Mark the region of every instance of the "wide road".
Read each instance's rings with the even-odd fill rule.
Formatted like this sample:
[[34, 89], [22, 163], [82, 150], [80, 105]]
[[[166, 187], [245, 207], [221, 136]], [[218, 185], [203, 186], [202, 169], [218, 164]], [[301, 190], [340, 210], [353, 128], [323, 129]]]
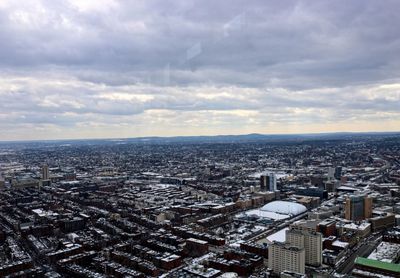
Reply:
[[375, 236], [371, 238], [369, 238], [358, 246], [360, 247], [337, 268], [336, 272], [343, 274], [349, 274], [352, 270], [354, 267], [354, 262], [357, 257], [365, 257], [369, 255], [376, 247], [379, 243], [380, 241], [378, 240], [379, 236]]

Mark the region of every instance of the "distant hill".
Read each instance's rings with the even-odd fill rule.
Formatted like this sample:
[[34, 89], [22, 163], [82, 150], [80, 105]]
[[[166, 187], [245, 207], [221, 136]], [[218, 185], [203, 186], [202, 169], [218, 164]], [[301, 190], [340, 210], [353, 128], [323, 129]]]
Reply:
[[143, 143], [152, 144], [185, 143], [234, 143], [257, 142], [297, 142], [317, 140], [353, 140], [396, 137], [400, 137], [400, 132], [339, 132], [335, 133], [321, 133], [299, 134], [260, 134], [256, 133], [240, 135], [226, 135], [204, 136], [187, 136], [159, 137], [155, 136], [151, 137], [122, 138], [104, 139], [49, 140], [25, 141], [6, 141], [0, 142], [0, 146], [9, 145], [28, 145], [32, 147], [34, 146], [53, 145], [77, 145], [110, 144]]
[[338, 140], [342, 139], [345, 140], [359, 138], [400, 136], [400, 132], [373, 132], [363, 133], [341, 132], [337, 133], [322, 133], [300, 134], [260, 134], [256, 133], [240, 135], [226, 135], [204, 136], [186, 136], [164, 137], [145, 137], [120, 139], [124, 141], [135, 142], [185, 142], [219, 142], [223, 143], [234, 142], [243, 142], [266, 141], [291, 141], [314, 140]]

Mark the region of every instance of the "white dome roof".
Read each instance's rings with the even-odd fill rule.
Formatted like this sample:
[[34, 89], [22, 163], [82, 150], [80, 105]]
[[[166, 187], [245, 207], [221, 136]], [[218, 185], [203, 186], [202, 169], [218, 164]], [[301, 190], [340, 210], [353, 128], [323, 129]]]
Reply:
[[307, 211], [306, 207], [300, 204], [292, 202], [284, 201], [273, 201], [263, 206], [261, 209], [263, 211], [273, 212], [281, 214], [296, 215], [303, 213]]

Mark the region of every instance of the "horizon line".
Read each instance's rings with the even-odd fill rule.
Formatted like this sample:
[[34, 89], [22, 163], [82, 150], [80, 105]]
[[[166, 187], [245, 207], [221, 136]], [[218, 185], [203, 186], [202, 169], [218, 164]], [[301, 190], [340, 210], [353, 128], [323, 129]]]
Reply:
[[84, 141], [95, 140], [99, 141], [104, 140], [118, 140], [141, 139], [147, 139], [151, 138], [158, 139], [188, 138], [193, 137], [217, 137], [240, 136], [256, 135], [261, 136], [295, 136], [318, 135], [323, 135], [346, 134], [395, 134], [393, 135], [400, 134], [400, 130], [398, 131], [342, 131], [320, 132], [291, 133], [255, 133], [233, 134], [226, 134], [204, 135], [177, 135], [165, 136], [157, 135], [125, 137], [104, 137], [82, 138], [70, 138], [48, 139], [26, 139], [8, 140], [4, 140], [0, 139], [0, 143], [12, 143], [45, 142], [68, 141]]

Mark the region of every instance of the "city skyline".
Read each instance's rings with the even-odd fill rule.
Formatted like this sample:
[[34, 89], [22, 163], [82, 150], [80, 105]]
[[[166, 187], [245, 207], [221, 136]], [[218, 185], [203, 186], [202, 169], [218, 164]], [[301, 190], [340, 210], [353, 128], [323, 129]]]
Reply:
[[400, 5], [397, 1], [308, 2], [302, 1], [291, 1], [283, 3], [256, 1], [251, 2], [237, 1], [231, 3], [204, 1], [137, 1], [133, 3], [112, 0], [92, 1], [67, 0], [63, 1], [32, 0], [21, 3], [6, 0], [0, 2], [0, 98], [0, 141], [19, 140], [122, 138], [153, 136], [185, 136], [259, 133], [264, 134], [293, 134], [339, 132], [398, 132], [400, 124], [399, 31], [400, 20], [396, 13]]
[[[400, 277], [400, 133], [380, 133], [376, 134], [337, 134], [333, 136], [276, 136], [264, 137], [257, 135], [234, 138], [198, 138], [194, 140], [94, 140], [0, 143], [0, 277], [21, 277], [66, 278], [79, 277], [114, 278], [123, 277], [206, 278], [247, 277], [251, 278], [282, 277], [287, 278], [369, 276]], [[276, 138], [269, 141], [259, 138]]]

